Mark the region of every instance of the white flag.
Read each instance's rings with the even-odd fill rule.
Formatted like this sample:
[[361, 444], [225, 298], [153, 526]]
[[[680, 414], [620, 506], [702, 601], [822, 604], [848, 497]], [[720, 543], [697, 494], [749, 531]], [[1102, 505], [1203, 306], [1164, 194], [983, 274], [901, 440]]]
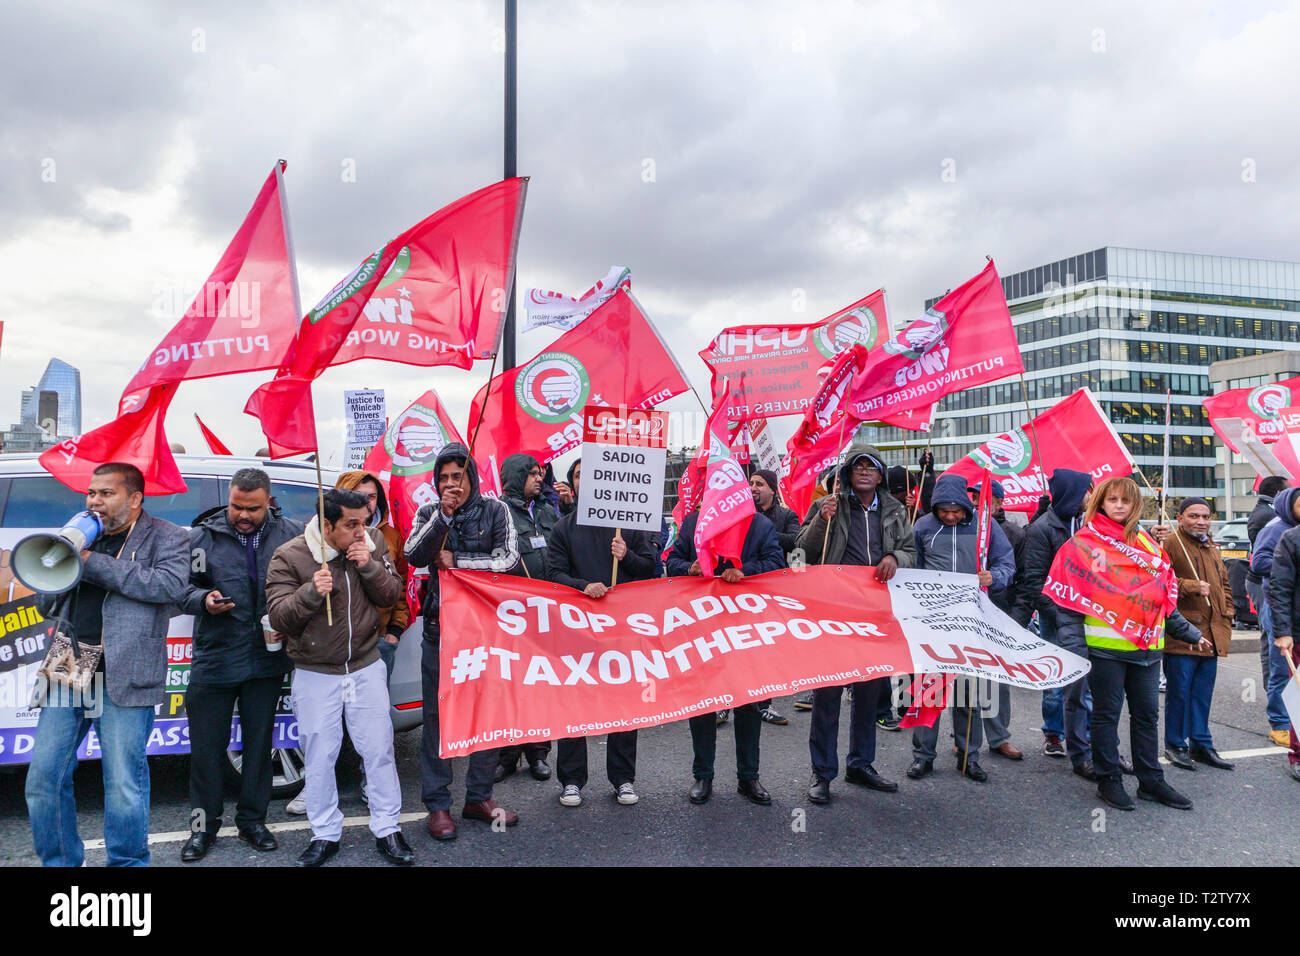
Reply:
[[605, 301], [620, 287], [630, 288], [630, 269], [616, 266], [610, 269], [607, 275], [579, 297], [568, 296], [555, 291], [531, 288], [525, 290], [524, 303], [527, 319], [524, 331], [545, 326], [553, 326], [565, 330], [572, 329]]

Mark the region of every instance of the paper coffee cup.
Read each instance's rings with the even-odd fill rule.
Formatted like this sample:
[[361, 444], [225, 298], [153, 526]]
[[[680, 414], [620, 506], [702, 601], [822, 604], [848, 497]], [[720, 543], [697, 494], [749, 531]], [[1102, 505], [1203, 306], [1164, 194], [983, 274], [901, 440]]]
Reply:
[[261, 620], [264, 633], [265, 644], [267, 651], [272, 652], [280, 651], [282, 647], [282, 640], [280, 636], [272, 627], [269, 619], [269, 615], [264, 615]]

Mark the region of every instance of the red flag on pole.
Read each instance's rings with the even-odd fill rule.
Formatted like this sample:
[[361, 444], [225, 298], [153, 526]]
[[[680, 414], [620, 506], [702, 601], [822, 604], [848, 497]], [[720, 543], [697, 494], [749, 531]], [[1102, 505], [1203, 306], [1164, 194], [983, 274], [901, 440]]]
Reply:
[[144, 495], [159, 495], [185, 492], [187, 488], [168, 445], [163, 426], [167, 410], [178, 384], [154, 385], [143, 393], [145, 397], [133, 410], [125, 412], [107, 424], [48, 449], [39, 458], [40, 465], [63, 484], [75, 491], [86, 493], [94, 468], [109, 462], [124, 462], [140, 468], [145, 480]]
[[379, 477], [387, 489], [392, 522], [404, 536], [408, 533], [415, 514], [421, 506], [438, 501], [434, 468], [436, 459], [446, 445], [464, 441], [435, 391], [429, 389], [390, 422], [385, 433], [366, 457], [363, 468]]
[[744, 541], [755, 513], [755, 503], [745, 475], [731, 450], [728, 432], [730, 398], [724, 383], [723, 395], [708, 421], [705, 439], [708, 449], [705, 481], [699, 516], [694, 533], [694, 541], [702, 575], [711, 578], [719, 559], [728, 558], [736, 568], [740, 567]]
[[900, 729], [918, 726], [933, 727], [948, 704], [951, 689], [957, 675], [949, 673], [922, 673], [916, 675], [909, 690], [912, 703], [899, 722]]
[[204, 439], [212, 453], [216, 455], [230, 456], [232, 453], [220, 440], [202, 421], [196, 412], [194, 417]]
[[[977, 532], [976, 565], [977, 572], [986, 570], [988, 550], [991, 538], [992, 514], [992, 482], [990, 472], [985, 468], [980, 481], [977, 508]], [[988, 591], [985, 586], [982, 590]]]
[[1277, 442], [1285, 433], [1285, 425], [1279, 418], [1282, 410], [1300, 401], [1300, 376], [1251, 388], [1232, 389], [1207, 397], [1203, 401], [1211, 426], [1225, 444], [1234, 452], [1241, 453], [1237, 440], [1240, 429], [1235, 434], [1222, 423], [1226, 419], [1239, 419], [1253, 430], [1264, 443]]

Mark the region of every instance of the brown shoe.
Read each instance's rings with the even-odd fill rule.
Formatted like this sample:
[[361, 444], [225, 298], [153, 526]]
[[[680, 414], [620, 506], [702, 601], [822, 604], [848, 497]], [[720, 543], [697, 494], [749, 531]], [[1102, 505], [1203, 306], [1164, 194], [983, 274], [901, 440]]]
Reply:
[[427, 819], [427, 828], [431, 837], [440, 841], [449, 841], [455, 839], [457, 834], [457, 829], [449, 811], [432, 811]]
[[995, 748], [991, 748], [990, 752], [998, 754], [1008, 759], [1017, 761], [1022, 760], [1024, 756], [1023, 752], [1008, 741]]
[[477, 803], [465, 803], [462, 813], [463, 818], [491, 823], [495, 822], [498, 816], [502, 818], [505, 826], [515, 826], [519, 821], [518, 814], [499, 805], [492, 799]]

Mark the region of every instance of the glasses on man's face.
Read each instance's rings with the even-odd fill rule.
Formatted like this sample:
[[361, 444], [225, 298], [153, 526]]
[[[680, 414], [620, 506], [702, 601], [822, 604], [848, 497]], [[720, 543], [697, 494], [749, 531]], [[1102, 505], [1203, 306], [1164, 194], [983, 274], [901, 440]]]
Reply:
[[852, 473], [863, 474], [872, 471], [880, 472], [874, 465], [867, 463], [855, 463], [852, 467]]

